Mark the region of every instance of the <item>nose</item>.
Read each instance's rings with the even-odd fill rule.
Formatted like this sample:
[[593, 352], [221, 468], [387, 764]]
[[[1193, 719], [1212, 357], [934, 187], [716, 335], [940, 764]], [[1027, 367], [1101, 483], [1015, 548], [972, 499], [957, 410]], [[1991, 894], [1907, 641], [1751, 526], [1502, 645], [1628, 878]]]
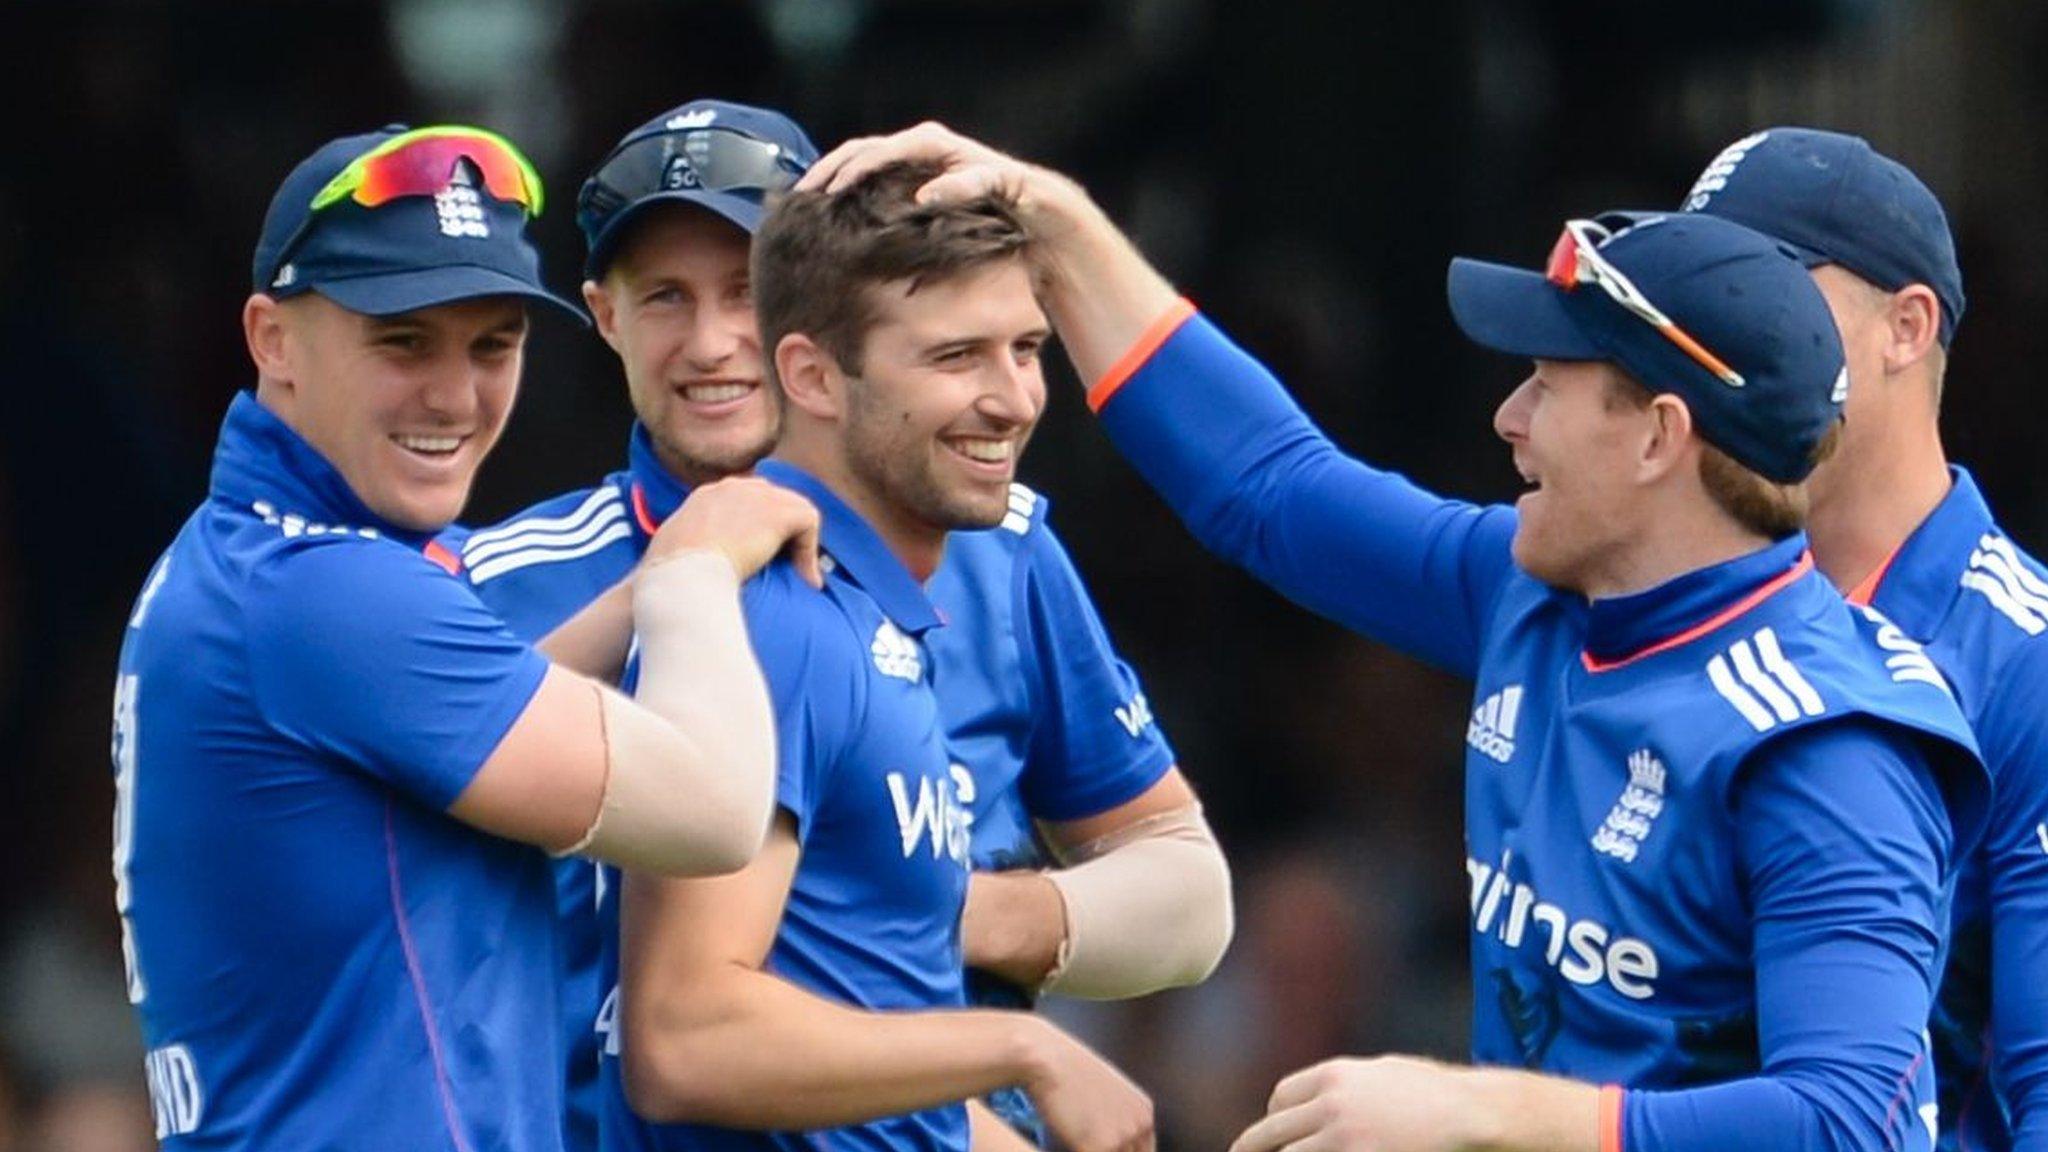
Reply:
[[734, 358], [754, 330], [751, 309], [729, 307], [721, 305], [700, 306], [695, 311], [685, 345], [685, 355], [692, 369], [700, 373], [716, 372]]
[[1530, 413], [1534, 400], [1536, 377], [1534, 371], [1500, 403], [1494, 415], [1493, 427], [1499, 437], [1510, 444], [1525, 441], [1528, 437]]
[[424, 406], [430, 411], [452, 422], [469, 419], [476, 411], [486, 369], [464, 357], [450, 357], [448, 362], [437, 366], [430, 374], [421, 393]]
[[1045, 406], [1045, 390], [1041, 360], [1036, 355], [1022, 362], [1011, 356], [997, 357], [997, 366], [991, 371], [989, 385], [980, 398], [977, 406], [985, 416], [1012, 424], [1028, 426], [1035, 423]]

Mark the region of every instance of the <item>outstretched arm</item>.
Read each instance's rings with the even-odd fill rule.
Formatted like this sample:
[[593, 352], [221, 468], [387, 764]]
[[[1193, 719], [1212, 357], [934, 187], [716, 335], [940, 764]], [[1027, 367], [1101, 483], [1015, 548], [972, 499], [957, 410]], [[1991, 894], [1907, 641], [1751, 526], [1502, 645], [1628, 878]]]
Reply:
[[1477, 664], [1479, 624], [1511, 569], [1512, 512], [1447, 501], [1342, 454], [1309, 422], [1268, 371], [1195, 313], [1077, 184], [1056, 172], [1017, 160], [930, 123], [891, 136], [854, 140], [825, 156], [805, 179], [804, 188], [838, 190], [892, 161], [939, 160], [947, 170], [918, 193], [929, 200], [999, 191], [1015, 198], [1033, 233], [1046, 274], [1045, 306], [1113, 440], [1206, 546], [1312, 610], [1433, 663], [1468, 674]]

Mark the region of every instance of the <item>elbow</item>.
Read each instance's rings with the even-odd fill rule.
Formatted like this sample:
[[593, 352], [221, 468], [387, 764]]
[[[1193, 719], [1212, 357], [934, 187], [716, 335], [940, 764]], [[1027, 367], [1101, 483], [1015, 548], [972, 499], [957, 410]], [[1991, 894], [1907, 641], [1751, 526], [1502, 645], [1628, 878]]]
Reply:
[[624, 1094], [634, 1114], [654, 1124], [730, 1124], [733, 1114], [731, 1088], [722, 1081], [720, 1071], [724, 1064], [701, 1038], [685, 1026], [670, 1028], [642, 1028], [629, 1031], [620, 1053]]
[[1205, 870], [1204, 882], [1192, 890], [1189, 913], [1184, 921], [1188, 928], [1187, 945], [1177, 969], [1169, 973], [1164, 987], [1184, 987], [1202, 983], [1215, 973], [1234, 938], [1235, 916], [1230, 873], [1219, 848], [1214, 854], [1213, 865]]

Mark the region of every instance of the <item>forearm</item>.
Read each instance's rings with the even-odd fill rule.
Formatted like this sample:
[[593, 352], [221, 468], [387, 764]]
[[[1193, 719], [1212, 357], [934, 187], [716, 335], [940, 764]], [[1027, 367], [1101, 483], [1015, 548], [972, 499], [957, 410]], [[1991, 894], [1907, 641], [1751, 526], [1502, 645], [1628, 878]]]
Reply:
[[625, 1041], [627, 1084], [636, 1110], [656, 1122], [692, 1122], [753, 1129], [809, 1129], [844, 1125], [937, 1107], [1028, 1081], [1043, 1046], [1057, 1042], [1053, 1028], [1029, 1014], [971, 1010], [868, 1012], [833, 1003], [770, 974], [733, 964], [717, 973], [691, 973], [688, 990], [666, 1005], [650, 1006], [641, 1020], [629, 1011]]
[[630, 868], [660, 873], [698, 875], [730, 871], [743, 865], [761, 845], [772, 809], [775, 778], [774, 721], [766, 689], [742, 620], [732, 568], [720, 554], [686, 553], [643, 568], [634, 583], [633, 612], [643, 646], [636, 702], [626, 701], [607, 690], [602, 702], [608, 768], [600, 812], [583, 840], [572, 849]]
[[1228, 865], [1197, 804], [1149, 817], [1075, 850], [1071, 865], [1048, 874], [1064, 903], [1065, 936], [1058, 965], [1046, 981], [1047, 990], [1085, 999], [1120, 999], [1200, 982], [1215, 970], [1234, 933], [1234, 922]]
[[977, 1099], [966, 1102], [970, 1129], [970, 1152], [1037, 1152], [1035, 1145], [1006, 1123], [981, 1101]]
[[1296, 602], [1353, 629], [1433, 663], [1468, 675], [1476, 660], [1481, 619], [1511, 568], [1512, 511], [1448, 500], [1343, 454], [1313, 425], [1267, 368], [1199, 315], [1189, 319], [1138, 364], [1100, 410], [1102, 427], [1123, 454], [1210, 551], [1245, 568]]
[[617, 584], [542, 639], [536, 647], [553, 662], [608, 684], [617, 684], [624, 669], [633, 631], [632, 602], [632, 581], [626, 580]]

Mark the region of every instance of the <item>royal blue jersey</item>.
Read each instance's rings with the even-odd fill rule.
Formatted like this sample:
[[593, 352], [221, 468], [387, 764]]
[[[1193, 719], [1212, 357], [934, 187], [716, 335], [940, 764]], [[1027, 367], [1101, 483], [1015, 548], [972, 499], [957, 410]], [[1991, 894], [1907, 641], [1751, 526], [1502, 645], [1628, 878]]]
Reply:
[[1951, 691], [1921, 648], [1878, 613], [1852, 608], [1824, 583], [1799, 536], [1636, 595], [1592, 602], [1529, 578], [1512, 561], [1515, 512], [1444, 500], [1342, 455], [1312, 426], [1264, 369], [1199, 317], [1175, 326], [1127, 378], [1098, 387], [1104, 428], [1205, 543], [1314, 609], [1478, 682], [1466, 753], [1467, 870], [1471, 896], [1475, 1057], [1627, 1088], [1604, 1096], [1604, 1137], [1630, 1149], [1931, 1147], [1935, 1104], [1924, 1029], [1956, 862], [1980, 832], [1989, 785]]
[[1874, 597], [1867, 588], [1858, 593], [1922, 645], [1950, 680], [1993, 774], [1994, 798], [1987, 834], [1962, 869], [1953, 914], [1952, 946], [1932, 1025], [1942, 1109], [1942, 1147], [1960, 1152], [2001, 1152], [2007, 1148], [2048, 1149], [2048, 980], [2042, 979], [2048, 950], [2048, 638], [2048, 572], [2000, 531], [1969, 473], [1956, 469], [1952, 489], [1878, 574]]
[[246, 393], [235, 398], [221, 432], [208, 497], [154, 568], [132, 613], [118, 668], [113, 747], [117, 786], [115, 864], [130, 996], [140, 1014], [159, 1136], [169, 1149], [504, 1149], [549, 1152], [560, 1148], [559, 1032], [552, 1002], [533, 993], [553, 977], [555, 933], [547, 857], [539, 850], [479, 832], [445, 814], [537, 691], [547, 663], [422, 551], [427, 539], [376, 518], [317, 451]]
[[[764, 461], [759, 474], [809, 497], [822, 513], [821, 542], [828, 574], [823, 595], [805, 586], [786, 562], [773, 565], [744, 589], [741, 603], [777, 716], [777, 804], [795, 823], [800, 855], [765, 969], [827, 1000], [872, 1011], [960, 1009], [966, 1005], [959, 928], [968, 875], [970, 818], [961, 798], [965, 774], [948, 751], [933, 689], [933, 667], [925, 640], [942, 622], [920, 584], [862, 519], [815, 479], [781, 461]], [[646, 1123], [627, 1106], [615, 1030], [608, 1029], [601, 1064], [601, 1146], [609, 1152], [820, 1149], [964, 1152], [969, 1142], [965, 1107], [957, 1104], [826, 1131], [775, 1133]], [[615, 990], [618, 945], [616, 883], [601, 899], [606, 973]], [[616, 990], [600, 1020], [615, 1018]]]
[[[1115, 651], [1079, 576], [1046, 520], [1048, 500], [1017, 484], [1002, 524], [989, 530], [952, 533], [926, 592], [948, 625], [925, 635], [944, 725], [957, 763], [964, 767], [960, 798], [972, 820], [972, 860], [980, 870], [1044, 865], [1033, 821], [1081, 819], [1132, 801], [1159, 780], [1175, 760], [1133, 672]], [[492, 528], [448, 536], [479, 596], [523, 636], [538, 640], [627, 575], [644, 552], [654, 530], [685, 498], [688, 490], [662, 466], [643, 427], [634, 428], [626, 467], [594, 487], [545, 501]], [[597, 869], [586, 861], [570, 860], [557, 864], [564, 942], [564, 1014], [569, 1030], [570, 1149], [595, 1147], [596, 1100], [599, 925], [595, 917]], [[1028, 1005], [1028, 995], [998, 979], [969, 972], [970, 999], [1005, 1008]], [[1022, 1092], [1004, 1092], [992, 1099], [1003, 1116], [1030, 1132], [1037, 1123]]]

